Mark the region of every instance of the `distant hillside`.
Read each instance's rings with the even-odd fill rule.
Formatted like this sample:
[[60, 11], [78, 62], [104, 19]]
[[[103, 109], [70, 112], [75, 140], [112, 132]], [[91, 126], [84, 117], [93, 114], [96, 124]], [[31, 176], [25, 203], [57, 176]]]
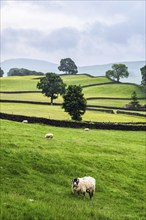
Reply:
[[[1, 63], [1, 66], [5, 73], [5, 77], [10, 68], [25, 68], [31, 70], [40, 71], [44, 73], [49, 72], [61, 73], [60, 72], [58, 69], [59, 64], [56, 64], [49, 62], [41, 60], [29, 59], [25, 59], [21, 58], [23, 59], [13, 59], [7, 60]], [[118, 62], [120, 63], [124, 63], [128, 68], [130, 74], [128, 78], [127, 79], [123, 79], [120, 81], [124, 82], [127, 82], [139, 84], [141, 83], [141, 75], [140, 68], [144, 66], [146, 63], [146, 61], [132, 61], [130, 62]], [[86, 66], [78, 67], [79, 74], [84, 73], [90, 74], [94, 76], [105, 76], [105, 72], [110, 69], [113, 63], [109, 63], [111, 64], [96, 65], [90, 66]]]
[[13, 59], [7, 60], [1, 63], [1, 67], [4, 71], [6, 77], [8, 71], [12, 68], [23, 68], [31, 70], [35, 70], [36, 71], [45, 73], [48, 72], [54, 72], [59, 73], [59, 70], [57, 69], [59, 65], [57, 64], [56, 64], [49, 62], [41, 60], [31, 59], [25, 59], [21, 58], [23, 59]]

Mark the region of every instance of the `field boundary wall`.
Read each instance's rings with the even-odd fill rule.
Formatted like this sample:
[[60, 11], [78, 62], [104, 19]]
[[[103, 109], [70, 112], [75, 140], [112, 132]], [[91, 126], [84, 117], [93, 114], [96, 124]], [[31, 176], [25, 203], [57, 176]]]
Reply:
[[49, 125], [59, 127], [78, 128], [87, 128], [87, 127], [91, 129], [100, 129], [115, 130], [119, 130], [136, 131], [145, 131], [146, 129], [146, 123], [110, 123], [94, 122], [90, 122], [84, 121], [86, 122], [81, 122], [62, 120], [56, 120], [44, 118], [37, 117], [33, 117], [21, 115], [8, 114], [4, 113], [0, 113], [0, 118], [2, 119], [14, 121], [21, 122], [24, 120], [27, 120], [29, 124], [30, 123], [37, 123]]

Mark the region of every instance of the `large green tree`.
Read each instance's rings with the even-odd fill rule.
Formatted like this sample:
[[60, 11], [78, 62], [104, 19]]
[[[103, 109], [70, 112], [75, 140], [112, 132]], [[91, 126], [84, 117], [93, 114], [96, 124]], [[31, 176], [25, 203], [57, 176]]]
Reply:
[[72, 119], [73, 120], [81, 121], [82, 119], [81, 115], [82, 116], [85, 113], [86, 109], [86, 99], [84, 97], [84, 93], [83, 95], [81, 86], [71, 85], [69, 85], [66, 91], [65, 95], [63, 95], [63, 99], [64, 99], [62, 106], [64, 108], [65, 112], [68, 112]]
[[53, 104], [53, 100], [57, 98], [59, 94], [62, 95], [65, 93], [65, 86], [66, 86], [63, 82], [63, 81], [60, 76], [55, 73], [49, 72], [51, 73], [46, 73], [46, 76], [41, 78], [40, 81], [39, 83], [38, 81], [37, 87], [38, 89], [42, 89], [42, 93], [46, 95], [44, 96], [50, 97], [51, 101], [51, 105]]
[[140, 69], [142, 77], [142, 78], [141, 84], [144, 86], [146, 86], [146, 65], [141, 68]]
[[58, 68], [59, 70], [65, 72], [67, 74], [76, 74], [78, 72], [77, 67], [73, 60], [70, 58], [64, 58], [66, 59], [61, 59], [60, 64], [60, 66]]
[[110, 70], [106, 71], [106, 76], [109, 78], [116, 80], [118, 83], [121, 77], [122, 78], [127, 78], [129, 76], [128, 67], [124, 64], [113, 64], [112, 66], [112, 70]]
[[3, 77], [4, 73], [4, 72], [1, 68], [0, 66], [0, 77]]

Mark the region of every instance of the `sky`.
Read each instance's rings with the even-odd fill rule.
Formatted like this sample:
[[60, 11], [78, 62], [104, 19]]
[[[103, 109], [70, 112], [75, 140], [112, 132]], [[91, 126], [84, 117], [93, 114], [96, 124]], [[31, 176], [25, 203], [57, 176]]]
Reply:
[[144, 61], [146, 58], [146, 26], [145, 22], [146, 16], [146, 0], [115, 0], [111, 1], [97, 0], [92, 1], [90, 0], [83, 1], [71, 0], [58, 1], [52, 0], [8, 0], [1, 0], [1, 28], [0, 32], [1, 36], [1, 61], [17, 58], [26, 58], [43, 60], [59, 64], [60, 60], [69, 57], [79, 66], [97, 65], [115, 62], [130, 61]]

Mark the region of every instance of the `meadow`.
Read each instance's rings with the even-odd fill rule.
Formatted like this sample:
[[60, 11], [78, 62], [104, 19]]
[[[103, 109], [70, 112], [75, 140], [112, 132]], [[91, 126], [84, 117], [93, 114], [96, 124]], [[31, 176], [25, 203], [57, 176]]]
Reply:
[[[63, 80], [66, 85], [71, 85], [69, 84], [85, 86], [90, 85], [90, 86], [88, 87], [83, 87], [83, 92], [85, 96], [85, 98], [94, 98], [94, 100], [87, 100], [87, 105], [97, 105], [102, 106], [119, 107], [119, 108], [123, 107], [130, 102], [131, 95], [134, 90], [137, 94], [137, 98], [138, 98], [141, 105], [145, 105], [145, 94], [141, 89], [139, 86], [132, 84], [118, 83], [112, 84], [108, 84], [92, 86], [91, 87], [92, 84], [108, 83], [111, 82], [108, 78], [104, 77], [93, 77], [89, 75], [85, 74], [80, 74], [76, 75], [63, 75], [61, 76]], [[50, 102], [50, 98], [45, 97], [41, 92], [41, 91], [36, 88], [37, 82], [39, 81], [38, 77], [33, 76], [13, 77], [15, 76], [11, 77], [5, 77], [0, 79], [1, 87], [1, 91], [6, 92], [11, 92], [26, 91], [29, 93], [14, 93], [16, 94], [11, 93], [9, 94], [1, 93], [1, 99], [10, 100], [30, 101], [45, 102]], [[63, 99], [60, 95], [58, 98], [54, 100], [54, 103], [62, 103]], [[120, 100], [114, 100], [114, 98], [121, 98]], [[107, 99], [95, 99], [101, 97], [100, 98], [102, 97]], [[122, 100], [122, 98], [126, 98], [128, 99], [126, 100]], [[144, 98], [141, 101], [140, 98]], [[35, 93], [36, 91], [40, 93]]]
[[[15, 114], [29, 116], [41, 117], [46, 118], [60, 120], [71, 120], [71, 118], [69, 114], [65, 112], [64, 111], [61, 106], [59, 106], [53, 105], [55, 106], [47, 105], [32, 104], [12, 103], [1, 103], [1, 112], [4, 112], [10, 114]], [[145, 122], [146, 120], [146, 118], [142, 116], [138, 116], [123, 114], [112, 114], [110, 113], [91, 110], [86, 110], [86, 111], [82, 118], [83, 121], [110, 122]]]
[[[34, 76], [12, 76], [10, 77], [5, 77], [0, 79], [1, 85], [1, 91], [38, 91], [37, 87], [36, 89], [37, 82], [39, 82], [39, 78], [43, 77], [42, 76], [38, 77]], [[110, 82], [112, 81], [105, 77], [95, 77], [89, 76], [85, 74], [86, 75], [79, 74], [81, 75], [62, 75], [61, 77], [66, 85], [71, 85], [69, 84], [75, 85], [79, 85], [83, 86], [91, 84], [96, 84]]]
[[[145, 187], [145, 180], [146, 176], [145, 167], [145, 132], [138, 131], [91, 130], [86, 133], [83, 129], [63, 128], [54, 127], [36, 124], [26, 124], [15, 122], [1, 120], [1, 180], [1, 220], [71, 220], [75, 219], [84, 220], [146, 220], [145, 210], [146, 206]], [[87, 194], [85, 199], [81, 196], [76, 196], [71, 193], [71, 180], [76, 177], [89, 176], [96, 177], [97, 186], [95, 195], [91, 201]], [[54, 135], [54, 139], [48, 139], [44, 138], [45, 134], [51, 131]]]

